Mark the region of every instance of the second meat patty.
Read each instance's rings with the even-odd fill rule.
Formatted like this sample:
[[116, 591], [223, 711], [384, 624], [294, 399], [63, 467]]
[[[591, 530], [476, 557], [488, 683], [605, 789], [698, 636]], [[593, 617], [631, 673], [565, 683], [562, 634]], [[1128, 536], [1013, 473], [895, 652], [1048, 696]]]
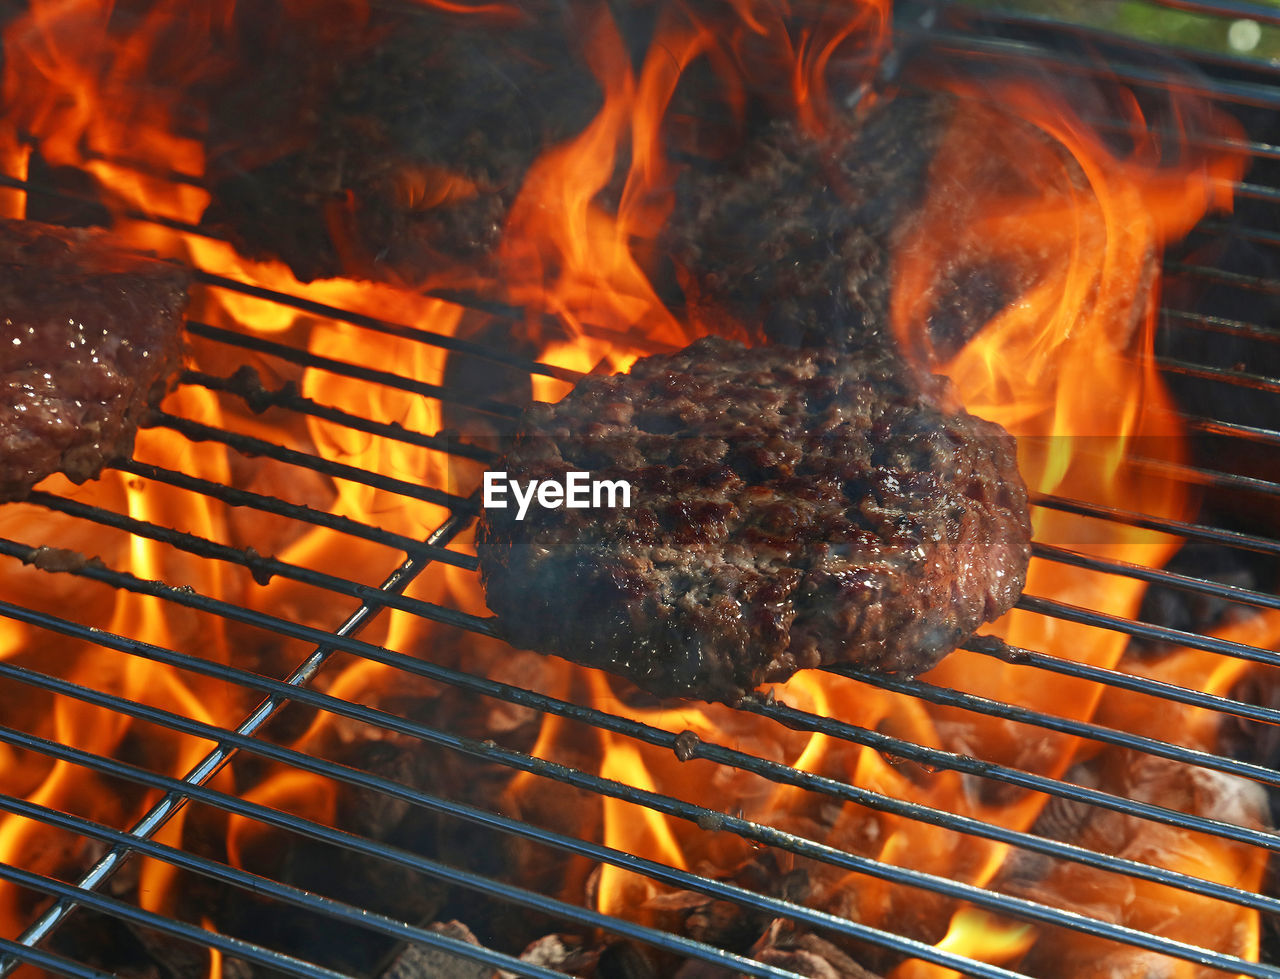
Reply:
[[1021, 592], [1031, 551], [1027, 493], [1016, 467], [1013, 439], [999, 427], [953, 407], [943, 378], [916, 379], [892, 354], [746, 347], [709, 337], [674, 355], [645, 357], [626, 375], [587, 378], [559, 404], [532, 406], [504, 466], [510, 479], [566, 482], [570, 471], [631, 483], [631, 507], [529, 508], [522, 521], [514, 508], [486, 510], [477, 542], [488, 602], [512, 643], [619, 673], [654, 694], [733, 702], [762, 683], [784, 681], [799, 669], [844, 662], [911, 674], [928, 669], [978, 626], [1008, 610]]

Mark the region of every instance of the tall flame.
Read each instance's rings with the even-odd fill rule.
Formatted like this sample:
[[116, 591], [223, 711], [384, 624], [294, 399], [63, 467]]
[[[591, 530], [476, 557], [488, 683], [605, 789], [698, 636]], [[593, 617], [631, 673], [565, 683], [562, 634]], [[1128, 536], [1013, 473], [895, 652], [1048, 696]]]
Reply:
[[[1181, 459], [1182, 436], [1151, 360], [1159, 250], [1210, 210], [1226, 208], [1243, 161], [1226, 153], [1166, 160], [1133, 99], [1127, 152], [1100, 138], [1043, 84], [976, 85], [942, 81], [966, 107], [943, 139], [921, 208], [894, 239], [892, 328], [922, 367], [949, 375], [968, 410], [1001, 423], [1019, 438], [1019, 464], [1032, 490], [1180, 519], [1191, 502], [1154, 464]], [[526, 173], [495, 258], [501, 298], [529, 311], [522, 328], [545, 363], [581, 372], [624, 368], [649, 349], [680, 345], [699, 332], [661, 302], [649, 252], [670, 212], [680, 164], [669, 148], [677, 89], [696, 67], [739, 121], [750, 93], [820, 134], [867, 88], [890, 42], [888, 0], [823, 4], [818, 15], [782, 0], [664, 4], [649, 49], [635, 61], [607, 5], [585, 5], [583, 51], [605, 95], [598, 116], [577, 135], [545, 151]], [[108, 0], [34, 0], [6, 32], [0, 158], [5, 175], [24, 179], [33, 158], [93, 174], [125, 241], [240, 282], [448, 337], [463, 334], [470, 313], [407, 288], [341, 278], [302, 285], [282, 263], [241, 257], [229, 244], [192, 233], [209, 201], [204, 144], [191, 133], [183, 95], [201, 72], [236, 71], [235, 25], [247, 8], [230, 0], [152, 0], [121, 23]], [[602, 731], [584, 748], [562, 720], [547, 719], [531, 750], [540, 757], [594, 765], [605, 777], [715, 806], [849, 851], [981, 886], [1006, 887], [1010, 848], [676, 754]], [[715, 705], [633, 705], [605, 678], [555, 660], [544, 665], [543, 689], [675, 732], [679, 731], [894, 798], [1028, 831], [1043, 817], [1045, 798], [899, 762], [887, 754]], [[1088, 749], [1074, 738], [915, 699], [826, 674], [802, 674], [775, 692], [789, 707], [915, 743], [1061, 778], [1083, 763], [1103, 765], [1119, 792], [1173, 784], [1187, 808], [1203, 811], [1190, 777]], [[391, 560], [385, 547], [315, 527], [285, 531], [185, 490], [112, 472], [82, 488], [53, 477], [45, 490], [238, 547], [266, 545], [282, 561], [356, 577]], [[244, 569], [187, 557], [146, 539], [108, 534], [29, 504], [0, 510], [0, 535], [38, 543], [56, 541], [144, 578], [188, 584], [198, 592], [332, 628], [334, 597], [282, 578], [258, 585]], [[1055, 960], [1064, 939], [942, 898], [812, 866], [814, 904], [993, 964]], [[417, 485], [470, 490], [479, 474], [421, 442], [368, 435], [323, 417], [264, 414], [191, 384], [169, 396], [166, 411]], [[139, 436], [139, 461], [286, 498], [419, 540], [447, 517], [445, 507], [374, 486], [258, 464], [211, 443], [197, 446], [160, 427]], [[929, 681], [1065, 717], [1130, 728], [1148, 723], [1152, 736], [1208, 747], [1214, 735], [1209, 716], [1151, 705], [1097, 685], [960, 651], [932, 672]], [[191, 318], [307, 348], [310, 354], [441, 385], [449, 368], [442, 348], [228, 290], [208, 287], [196, 295]], [[224, 622], [72, 578], [26, 569], [6, 572], [6, 597], [52, 613], [72, 603], [106, 629], [227, 663], [260, 640]], [[88, 685], [215, 724], [234, 724], [247, 698], [183, 674], [7, 622], [0, 626], [0, 659], [32, 659], [33, 649]], [[759, 856], [744, 840], [610, 799], [600, 801], [600, 841], [679, 867], [732, 875]], [[263, 376], [322, 406], [430, 436], [448, 427], [441, 402], [316, 366], [285, 368], [260, 360]], [[1180, 918], [1167, 889], [1139, 887], [1104, 913], [1134, 926], [1256, 957], [1257, 915], [1184, 895]], [[0, 748], [0, 790], [123, 826], [152, 800], [119, 796], [71, 766]], [[1159, 567], [1175, 546], [1165, 535], [1035, 509], [1039, 543]], [[1098, 666], [1117, 667], [1125, 651], [1122, 635], [1018, 610], [992, 628], [1011, 644]], [[1003, 300], [982, 328], [948, 347], [934, 317], [959, 256], [1011, 272]], [[1141, 583], [1035, 558], [1027, 594], [1128, 617], [1138, 609]], [[386, 612], [376, 637], [391, 648], [500, 671], [513, 654], [495, 641], [459, 638], [405, 612]], [[1142, 859], [1224, 883], [1258, 886], [1262, 864], [1228, 841], [1161, 836]], [[132, 732], [122, 716], [54, 697], [42, 733], [102, 755], [115, 755]], [[279, 0], [280, 17], [339, 44], [369, 22], [365, 0]], [[333, 783], [285, 771], [246, 788], [246, 797], [329, 820], [336, 809]], [[51, 871], [60, 857], [36, 823], [0, 819], [0, 861]], [[654, 886], [612, 867], [596, 875], [595, 904], [610, 913], [644, 918]], [[1183, 651], [1152, 671], [1196, 689], [1224, 690], [1238, 677], [1209, 655]], [[449, 567], [414, 584], [412, 596], [484, 613], [475, 575]], [[400, 194], [423, 209], [475, 192], [459, 174], [423, 170], [401, 174]], [[384, 668], [362, 663], [324, 679], [332, 694], [375, 699], [393, 682]], [[560, 787], [523, 775], [507, 786], [512, 807], [560, 819]], [[1098, 878], [1069, 866], [1044, 876], [1038, 898], [1080, 908]], [[180, 774], [208, 747], [197, 740], [151, 731], [157, 765]], [[521, 14], [516, 4], [419, 0], [449, 15], [501, 23]], [[227, 855], [247, 867], [264, 831], [239, 817], [228, 820]], [[148, 861], [140, 888], [148, 908], [172, 905], [172, 872]], [[242, 355], [205, 342], [192, 345], [197, 367], [229, 375]], [[0, 928], [15, 934], [31, 916], [13, 889], [0, 890]], [[922, 962], [882, 962], [891, 979], [950, 975]], [[0, 190], [0, 216], [23, 216], [30, 202], [22, 191]], [[319, 743], [333, 721], [319, 715], [294, 742], [304, 749]], [[536, 376], [535, 397], [560, 397], [566, 382]], [[1253, 635], [1261, 645], [1280, 641], [1280, 626], [1269, 620]], [[988, 180], [993, 156], [1019, 179]], [[564, 886], [582, 900], [582, 880], [569, 873]], [[1211, 918], [1212, 933], [1185, 930]]]

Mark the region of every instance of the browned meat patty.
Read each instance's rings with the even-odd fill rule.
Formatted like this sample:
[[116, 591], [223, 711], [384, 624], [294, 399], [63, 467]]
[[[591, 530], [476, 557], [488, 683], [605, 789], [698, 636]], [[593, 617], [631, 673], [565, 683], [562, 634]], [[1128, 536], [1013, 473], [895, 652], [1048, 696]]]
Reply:
[[[600, 88], [573, 42], [583, 28], [564, 6], [545, 0], [518, 0], [508, 17], [449, 12], [426, 4], [373, 6], [369, 23], [341, 42], [316, 38], [317, 20], [275, 16], [284, 54], [263, 58], [258, 81], [239, 72], [207, 92], [211, 119], [208, 146], [214, 193], [202, 223], [229, 237], [240, 252], [259, 259], [281, 258], [302, 281], [341, 275], [415, 284], [458, 264], [484, 263], [499, 242], [507, 213], [531, 164], [543, 150], [583, 130], [603, 101]], [[235, 30], [249, 49], [262, 18], [255, 3]], [[286, 139], [262, 139], [275, 128], [284, 128]]]
[[632, 484], [630, 508], [529, 508], [522, 521], [514, 508], [485, 510], [476, 545], [489, 603], [511, 643], [620, 673], [654, 694], [733, 702], [761, 683], [784, 681], [798, 669], [842, 662], [912, 674], [929, 668], [978, 626], [1008, 610], [1021, 592], [1031, 548], [1026, 489], [1016, 468], [1013, 440], [1002, 428], [950, 406], [946, 380], [909, 374], [892, 353], [748, 347], [708, 337], [675, 354], [642, 358], [629, 374], [585, 379], [559, 404], [530, 407], [504, 466], [510, 479], [566, 482], [570, 471]]
[[96, 476], [108, 461], [130, 455], [140, 417], [163, 395], [181, 360], [181, 314], [187, 299], [188, 273], [175, 266], [117, 251], [101, 233], [69, 230], [30, 222], [0, 220], [0, 389], [5, 393], [0, 408], [0, 502], [23, 497], [39, 480], [59, 471], [78, 483]]
[[794, 120], [775, 120], [749, 135], [727, 160], [692, 166], [680, 184], [677, 204], [665, 236], [669, 250], [684, 272], [684, 287], [690, 302], [709, 323], [727, 319], [716, 331], [744, 330], [755, 339], [805, 346], [836, 345], [857, 348], [883, 342], [889, 315], [891, 240], [896, 229], [922, 200], [929, 167], [957, 102], [944, 95], [890, 99], [821, 138], [809, 134]]
[[726, 160], [692, 165], [680, 183], [676, 207], [665, 233], [666, 246], [679, 267], [686, 300], [713, 332], [765, 342], [855, 348], [891, 343], [888, 333], [895, 253], [926, 214], [940, 233], [951, 232], [917, 314], [934, 347], [948, 357], [1037, 278], [1054, 255], [1046, 242], [1042, 254], [1023, 255], [995, 247], [979, 233], [963, 236], [960, 229], [976, 227], [994, 198], [1006, 208], [1088, 190], [1083, 174], [1064, 149], [1042, 132], [997, 107], [937, 92], [886, 98], [849, 116], [820, 137], [790, 119], [773, 120], [751, 132]]

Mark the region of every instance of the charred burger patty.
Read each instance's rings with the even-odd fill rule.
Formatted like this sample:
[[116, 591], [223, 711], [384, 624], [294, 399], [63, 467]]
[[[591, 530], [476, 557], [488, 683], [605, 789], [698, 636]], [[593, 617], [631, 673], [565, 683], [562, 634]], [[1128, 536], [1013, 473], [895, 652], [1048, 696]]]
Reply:
[[951, 407], [943, 378], [918, 379], [890, 352], [748, 347], [708, 337], [678, 353], [642, 358], [628, 374], [587, 378], [559, 404], [530, 407], [505, 463], [508, 479], [568, 483], [571, 472], [631, 485], [630, 507], [529, 507], [521, 520], [515, 508], [485, 510], [477, 544], [488, 601], [511, 643], [614, 671], [654, 694], [733, 702], [761, 683], [783, 681], [802, 668], [843, 662], [910, 674], [930, 668], [976, 627], [1008, 610], [1020, 593], [1031, 551], [1026, 489], [1016, 469], [1013, 439], [998, 426]]
[[39, 480], [60, 471], [78, 483], [96, 476], [108, 461], [130, 455], [140, 418], [164, 394], [181, 361], [181, 315], [187, 300], [188, 273], [176, 266], [119, 252], [100, 233], [56, 228], [32, 222], [4, 221], [0, 223], [0, 468], [0, 502], [23, 497]]

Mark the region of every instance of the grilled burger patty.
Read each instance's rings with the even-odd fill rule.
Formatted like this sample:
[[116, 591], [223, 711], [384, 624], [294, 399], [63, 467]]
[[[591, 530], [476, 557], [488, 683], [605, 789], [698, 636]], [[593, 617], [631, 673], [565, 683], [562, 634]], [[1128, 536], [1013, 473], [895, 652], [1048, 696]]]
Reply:
[[[315, 22], [282, 25], [293, 64], [283, 65], [286, 75], [321, 77], [314, 86], [288, 85], [262, 106], [261, 90], [239, 74], [210, 90], [212, 199], [202, 223], [229, 236], [238, 251], [259, 259], [283, 259], [302, 282], [341, 275], [414, 284], [455, 263], [484, 263], [497, 245], [510, 207], [532, 162], [547, 148], [586, 128], [600, 107], [601, 91], [587, 65], [576, 53], [573, 21], [566, 7], [543, 0], [520, 0], [500, 19], [420, 5], [372, 5], [370, 22], [337, 50], [307, 43]], [[261, 133], [274, 112], [296, 128], [273, 158], [264, 160]], [[256, 11], [251, 8], [242, 32], [257, 33]], [[261, 69], [273, 75], [282, 68], [274, 56]], [[334, 60], [326, 72], [315, 69], [326, 57]]]
[[570, 471], [632, 484], [629, 508], [529, 508], [522, 521], [514, 508], [485, 510], [476, 544], [488, 601], [511, 643], [614, 671], [654, 694], [733, 702], [761, 683], [783, 681], [802, 668], [842, 662], [909, 674], [930, 668], [975, 628], [1009, 609], [1021, 591], [1031, 550], [1027, 495], [1015, 464], [1013, 439], [998, 426], [951, 407], [944, 378], [917, 379], [890, 353], [744, 346], [708, 337], [678, 353], [641, 359], [629, 374], [586, 378], [561, 403], [530, 407], [505, 465], [509, 479], [566, 483]]
[[107, 462], [130, 454], [140, 418], [164, 394], [181, 361], [181, 313], [186, 304], [189, 276], [180, 267], [116, 251], [101, 233], [63, 229], [26, 221], [0, 221], [0, 437], [0, 502], [24, 497], [37, 482], [54, 472], [62, 472], [77, 483], [96, 476]]
[[902, 96], [879, 104], [864, 117], [820, 139], [808, 133], [794, 120], [775, 120], [749, 139], [723, 165], [692, 169], [680, 184], [675, 210], [665, 233], [665, 243], [682, 269], [688, 301], [718, 331], [724, 319], [730, 329], [743, 327], [756, 339], [805, 346], [863, 347], [883, 342], [890, 301], [889, 261], [894, 233], [924, 197], [928, 169], [958, 102], [944, 95]]

